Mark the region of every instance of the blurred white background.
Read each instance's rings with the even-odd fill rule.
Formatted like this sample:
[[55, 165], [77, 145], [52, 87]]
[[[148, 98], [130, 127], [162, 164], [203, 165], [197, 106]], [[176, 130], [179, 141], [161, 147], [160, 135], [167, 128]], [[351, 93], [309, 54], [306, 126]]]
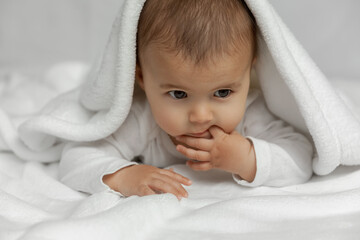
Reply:
[[[0, 68], [16, 69], [38, 67], [46, 67], [62, 61], [77, 60], [91, 63], [99, 54], [106, 43], [112, 22], [123, 0], [0, 0]], [[332, 78], [343, 77], [353, 79], [360, 79], [360, 0], [269, 0], [275, 7], [282, 18], [327, 76]]]

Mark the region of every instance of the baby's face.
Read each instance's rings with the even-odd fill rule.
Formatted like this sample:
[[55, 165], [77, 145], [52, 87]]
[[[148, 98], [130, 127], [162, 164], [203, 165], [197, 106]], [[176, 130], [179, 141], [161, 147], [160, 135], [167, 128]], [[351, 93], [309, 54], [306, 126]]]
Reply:
[[228, 133], [232, 132], [240, 122], [244, 114], [246, 106], [246, 101], [249, 88], [252, 59], [250, 51], [232, 56], [226, 56], [216, 59], [216, 63], [212, 62], [205, 65], [196, 65], [189, 60], [184, 60], [180, 55], [176, 55], [159, 49], [150, 44], [142, 55], [141, 68], [137, 66], [137, 79], [140, 85], [144, 89], [154, 117], [158, 125], [167, 133], [173, 137], [184, 135], [189, 136], [206, 138], [210, 138], [211, 136], [208, 130], [211, 126], [218, 126]]

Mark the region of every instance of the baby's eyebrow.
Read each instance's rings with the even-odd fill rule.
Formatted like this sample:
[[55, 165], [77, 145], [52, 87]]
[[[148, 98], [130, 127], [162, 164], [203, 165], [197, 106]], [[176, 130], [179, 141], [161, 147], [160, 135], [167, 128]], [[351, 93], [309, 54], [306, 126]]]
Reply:
[[[242, 85], [242, 81], [238, 80], [233, 82], [225, 84], [222, 84], [213, 89], [214, 90], [228, 88], [236, 88], [241, 86]], [[187, 91], [189, 91], [189, 89], [185, 87], [176, 85], [169, 83], [162, 83], [164, 84], [160, 84], [160, 88], [165, 89], [179, 89]]]
[[219, 85], [219, 86], [213, 89], [214, 90], [218, 89], [231, 88], [236, 88], [241, 86], [242, 85], [242, 81], [236, 81], [234, 82], [233, 82], [226, 84]]
[[179, 86], [172, 84], [160, 84], [160, 88], [167, 89], [179, 89], [188, 90], [187, 88]]

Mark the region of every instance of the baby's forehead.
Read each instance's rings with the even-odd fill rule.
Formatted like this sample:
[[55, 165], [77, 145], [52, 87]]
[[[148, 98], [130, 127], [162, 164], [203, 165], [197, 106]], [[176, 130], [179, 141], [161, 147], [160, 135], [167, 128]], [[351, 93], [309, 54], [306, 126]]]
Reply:
[[141, 66], [144, 70], [152, 73], [156, 77], [162, 77], [172, 79], [184, 78], [187, 79], [196, 79], [200, 81], [206, 81], [206, 79], [233, 79], [244, 74], [251, 67], [252, 61], [251, 52], [244, 53], [238, 52], [231, 55], [227, 54], [219, 55], [215, 57], [199, 63], [181, 53], [167, 51], [155, 46], [148, 46], [141, 60]]
[[168, 65], [169, 64], [176, 68], [183, 66], [194, 69], [204, 69], [219, 68], [226, 69], [232, 65], [237, 65], [239, 68], [242, 65], [249, 65], [253, 61], [253, 57], [252, 53], [251, 48], [243, 46], [242, 48], [238, 49], [233, 49], [232, 53], [224, 52], [218, 52], [210, 54], [198, 61], [198, 59], [195, 59], [184, 51], [177, 51], [173, 50], [162, 44], [151, 44], [142, 49], [139, 55], [141, 59], [144, 59], [143, 64], [151, 62], [159, 62], [164, 65]]

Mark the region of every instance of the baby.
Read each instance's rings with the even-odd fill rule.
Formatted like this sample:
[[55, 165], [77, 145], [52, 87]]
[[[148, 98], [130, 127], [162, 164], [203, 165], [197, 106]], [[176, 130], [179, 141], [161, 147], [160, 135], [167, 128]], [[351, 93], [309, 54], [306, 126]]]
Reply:
[[[313, 151], [311, 143], [287, 124], [270, 113], [259, 90], [250, 89], [251, 69], [256, 60], [256, 24], [254, 18], [244, 2], [239, 0], [147, 0], [143, 9], [138, 23], [136, 81], [145, 94], [135, 94], [130, 113], [125, 121], [114, 134], [100, 141], [89, 143], [69, 143], [64, 150], [60, 164], [60, 176], [63, 182], [75, 189], [86, 192], [93, 193], [110, 189], [124, 196], [137, 195], [141, 196], [159, 193], [171, 193], [180, 199], [189, 196], [183, 185], [190, 186], [192, 182], [172, 169], [162, 169], [173, 164], [184, 164], [196, 171], [205, 171], [215, 168], [231, 173], [238, 184], [245, 186], [282, 186], [301, 183], [309, 179], [312, 174], [311, 162]], [[133, 160], [140, 156], [143, 164]]]

